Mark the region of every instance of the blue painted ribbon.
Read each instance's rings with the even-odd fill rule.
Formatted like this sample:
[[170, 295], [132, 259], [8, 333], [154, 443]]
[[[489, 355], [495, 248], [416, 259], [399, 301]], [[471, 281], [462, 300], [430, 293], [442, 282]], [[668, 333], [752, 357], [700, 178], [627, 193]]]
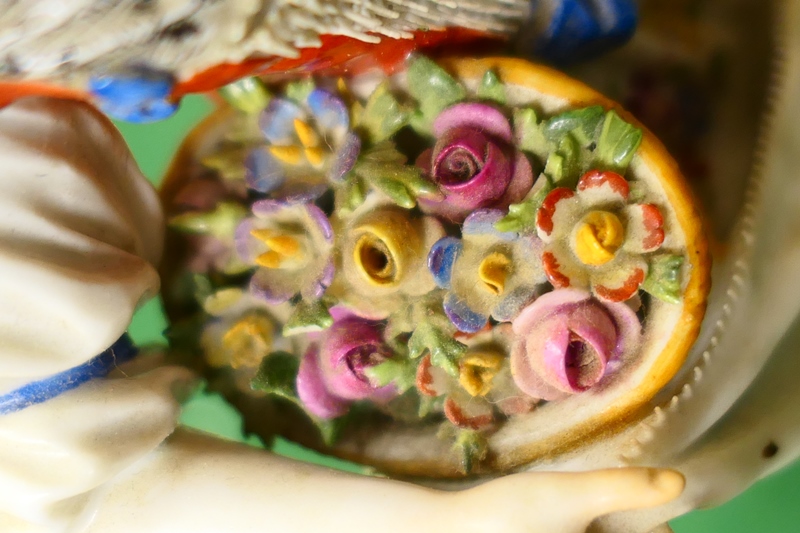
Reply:
[[15, 390], [0, 396], [0, 415], [9, 414], [46, 401], [52, 399], [93, 379], [106, 376], [118, 365], [134, 358], [138, 352], [128, 335], [124, 334], [107, 350], [83, 364], [46, 378], [31, 382]]

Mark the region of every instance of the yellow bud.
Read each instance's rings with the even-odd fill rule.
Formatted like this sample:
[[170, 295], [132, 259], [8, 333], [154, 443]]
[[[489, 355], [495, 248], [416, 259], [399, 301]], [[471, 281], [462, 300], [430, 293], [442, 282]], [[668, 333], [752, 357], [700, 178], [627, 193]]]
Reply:
[[600, 266], [612, 260], [624, 240], [624, 228], [620, 220], [615, 214], [604, 211], [592, 211], [585, 216], [577, 229], [575, 236], [574, 250], [579, 259], [585, 264], [593, 266]]
[[325, 161], [326, 152], [322, 147], [318, 147], [305, 148], [305, 156], [309, 163], [316, 168], [322, 167]]
[[303, 154], [301, 148], [297, 146], [285, 146], [273, 145], [269, 147], [270, 153], [277, 159], [282, 162], [291, 165], [298, 165], [302, 160], [302, 156]]
[[494, 295], [499, 295], [504, 291], [506, 278], [509, 272], [510, 260], [505, 254], [498, 252], [493, 252], [484, 258], [479, 266], [478, 273], [480, 279], [483, 283], [483, 287]]
[[250, 234], [263, 242], [270, 250], [260, 255], [256, 259], [256, 263], [260, 266], [267, 268], [280, 268], [286, 266], [295, 266], [301, 263], [305, 258], [305, 251], [299, 239], [294, 236], [281, 234], [271, 229], [266, 228], [251, 230]]
[[294, 119], [294, 127], [297, 134], [298, 138], [304, 147], [309, 148], [318, 146], [320, 141], [319, 135], [317, 133], [312, 127], [305, 122], [299, 119]]
[[385, 210], [374, 213], [354, 230], [356, 236], [352, 256], [356, 270], [370, 285], [387, 287], [398, 284], [405, 274], [408, 265], [418, 258], [420, 245], [419, 236], [405, 214], [394, 210]]
[[275, 251], [270, 250], [256, 257], [255, 261], [257, 265], [265, 268], [274, 269], [280, 268], [284, 260], [284, 256]]
[[495, 352], [490, 351], [486, 352], [478, 352], [467, 354], [460, 364], [459, 381], [460, 385], [472, 396], [484, 396], [490, 392], [492, 380], [501, 368], [504, 358], [502, 354]]
[[230, 356], [231, 366], [234, 368], [258, 366], [263, 358], [271, 352], [273, 341], [273, 325], [267, 317], [256, 314], [251, 314], [237, 321], [224, 335], [222, 341], [223, 346]]

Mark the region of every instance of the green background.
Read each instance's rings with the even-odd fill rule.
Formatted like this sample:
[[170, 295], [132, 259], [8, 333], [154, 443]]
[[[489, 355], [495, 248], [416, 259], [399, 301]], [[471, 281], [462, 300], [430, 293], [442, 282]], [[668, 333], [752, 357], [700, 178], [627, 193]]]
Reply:
[[[765, 480], [760, 482], [738, 497], [724, 505], [714, 509], [698, 511], [674, 521], [672, 526], [676, 533], [707, 533], [714, 532], [737, 533], [800, 533], [800, 462]], [[212, 105], [202, 97], [194, 96], [185, 99], [179, 112], [173, 118], [154, 124], [142, 125], [118, 124], [144, 174], [155, 183], [160, 179], [183, 136], [212, 109]], [[218, 397], [206, 394], [200, 391], [185, 406], [182, 420], [185, 424], [232, 439], [244, 440], [240, 430], [240, 421], [236, 412]], [[166, 323], [158, 301], [152, 301], [139, 311], [131, 327], [131, 333], [139, 343], [164, 342], [161, 332], [165, 329]], [[279, 453], [332, 466], [347, 468], [346, 464], [319, 456], [286, 442], [278, 441], [274, 449]], [[259, 445], [253, 438], [249, 443]]]

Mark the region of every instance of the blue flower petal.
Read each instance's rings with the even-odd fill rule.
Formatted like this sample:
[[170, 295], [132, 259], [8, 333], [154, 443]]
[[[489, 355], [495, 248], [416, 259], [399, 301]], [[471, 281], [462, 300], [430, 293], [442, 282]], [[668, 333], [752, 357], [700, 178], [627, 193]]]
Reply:
[[461, 240], [453, 237], [444, 237], [438, 241], [432, 246], [427, 259], [427, 265], [429, 270], [432, 274], [436, 285], [441, 288], [449, 289], [453, 271], [453, 266], [462, 248]]
[[496, 209], [483, 209], [475, 211], [468, 216], [463, 223], [462, 230], [463, 235], [489, 235], [505, 241], [511, 241], [518, 238], [518, 234], [514, 232], [500, 232], [495, 228], [495, 224], [505, 216], [507, 212]]
[[458, 330], [467, 333], [476, 333], [486, 326], [488, 322], [488, 317], [476, 312], [469, 308], [465, 302], [452, 293], [448, 293], [445, 298], [444, 303], [444, 309], [445, 313]]
[[361, 148], [361, 141], [358, 135], [350, 131], [347, 135], [343, 144], [336, 154], [329, 174], [332, 181], [341, 182], [354, 166], [358, 158]]
[[268, 105], [259, 118], [259, 126], [266, 139], [272, 144], [283, 145], [290, 145], [296, 143], [294, 124], [294, 119], [305, 119], [305, 114], [301, 107], [294, 102], [290, 100], [282, 98], [273, 98]]
[[309, 96], [307, 103], [311, 111], [319, 128], [324, 132], [340, 129], [349, 129], [349, 113], [347, 108], [342, 100], [331, 93], [321, 89], [315, 89]]
[[245, 164], [246, 174], [245, 179], [248, 187], [253, 190], [263, 193], [268, 193], [274, 191], [284, 183], [286, 178], [284, 170], [278, 161], [276, 161], [268, 151], [262, 147], [251, 150], [248, 154], [245, 160]]

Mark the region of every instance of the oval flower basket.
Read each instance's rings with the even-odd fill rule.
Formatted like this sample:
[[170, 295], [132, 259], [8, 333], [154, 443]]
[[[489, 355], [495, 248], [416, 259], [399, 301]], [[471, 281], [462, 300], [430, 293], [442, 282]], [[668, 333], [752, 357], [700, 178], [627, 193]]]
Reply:
[[161, 190], [170, 226], [163, 277], [174, 352], [194, 366], [244, 414], [247, 428], [267, 439], [280, 433], [305, 445], [397, 475], [442, 478], [502, 472], [537, 464], [611, 437], [646, 414], [657, 394], [680, 369], [698, 334], [710, 285], [707, 241], [691, 193], [664, 147], [626, 112], [591, 89], [555, 71], [519, 59], [446, 59], [439, 63], [420, 57], [410, 59], [406, 71], [390, 78], [365, 75], [353, 79], [315, 80], [269, 85], [251, 78], [225, 88], [226, 102], [185, 140]]

